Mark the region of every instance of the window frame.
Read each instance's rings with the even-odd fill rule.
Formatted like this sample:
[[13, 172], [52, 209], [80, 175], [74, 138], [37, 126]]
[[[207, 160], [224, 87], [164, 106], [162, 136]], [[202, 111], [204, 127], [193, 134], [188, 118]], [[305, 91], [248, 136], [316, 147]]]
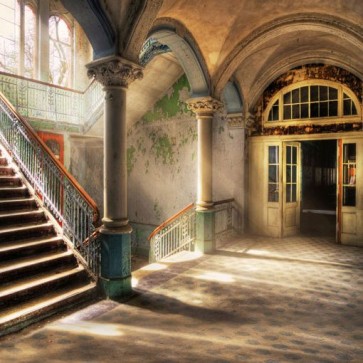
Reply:
[[[263, 126], [267, 128], [269, 127], [284, 126], [294, 126], [316, 124], [331, 124], [332, 121], [345, 123], [354, 121], [361, 120], [361, 108], [360, 103], [356, 95], [347, 87], [339, 83], [331, 81], [314, 79], [294, 83], [278, 91], [270, 100], [263, 113]], [[310, 118], [283, 119], [284, 103], [283, 104], [284, 94], [303, 87], [305, 86], [318, 86], [331, 87], [337, 89], [338, 93], [338, 109], [337, 116], [318, 117]], [[344, 93], [349, 96], [356, 108], [358, 114], [344, 116], [343, 111]], [[269, 120], [269, 113], [277, 101], [278, 103], [278, 120]], [[310, 98], [308, 104], [310, 109], [311, 102]]]

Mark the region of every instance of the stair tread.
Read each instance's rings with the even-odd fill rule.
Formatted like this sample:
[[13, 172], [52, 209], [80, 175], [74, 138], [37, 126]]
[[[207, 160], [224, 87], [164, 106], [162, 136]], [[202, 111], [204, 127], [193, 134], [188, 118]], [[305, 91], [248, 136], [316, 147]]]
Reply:
[[25, 240], [20, 240], [0, 244], [0, 254], [4, 252], [7, 252], [15, 250], [21, 250], [19, 249], [50, 243], [58, 241], [63, 241], [62, 237], [58, 236], [53, 236], [55, 237], [36, 238]]
[[0, 236], [3, 234], [8, 233], [12, 233], [22, 231], [30, 231], [36, 229], [47, 228], [52, 226], [54, 225], [50, 222], [46, 222], [44, 223], [33, 225], [28, 225], [15, 227], [0, 229]]
[[54, 293], [50, 295], [45, 295], [44, 297], [37, 299], [33, 299], [26, 303], [18, 305], [17, 307], [12, 309], [11, 311], [7, 310], [2, 314], [0, 314], [0, 325], [5, 324], [22, 317], [34, 313], [39, 312], [39, 315], [46, 308], [76, 296], [81, 295], [92, 290], [95, 290], [97, 284], [93, 282], [89, 282], [83, 286], [69, 289], [61, 293]]
[[26, 186], [24, 185], [20, 185], [22, 186], [0, 186], [0, 191], [5, 191], [22, 190], [28, 190]]
[[44, 254], [41, 258], [34, 258], [34, 256], [19, 259], [15, 260], [7, 261], [0, 263], [0, 274], [3, 273], [14, 271], [21, 268], [33, 266], [44, 262], [48, 262], [54, 260], [73, 255], [73, 252], [70, 250], [60, 252]]
[[43, 210], [39, 209], [37, 209], [35, 210], [30, 211], [26, 210], [22, 211], [10, 212], [10, 213], [6, 211], [5, 213], [1, 214], [0, 215], [0, 220], [5, 218], [8, 217], [19, 217], [38, 214], [39, 215], [44, 214]]
[[35, 287], [40, 286], [48, 282], [59, 280], [65, 277], [72, 276], [84, 271], [83, 265], [79, 265], [75, 268], [71, 269], [57, 273], [49, 273], [44, 276], [34, 277], [25, 281], [19, 281], [11, 285], [11, 287], [7, 286], [4, 288], [0, 288], [0, 299], [13, 294]]
[[14, 198], [4, 199], [0, 199], [0, 204], [13, 203], [28, 201], [32, 201], [31, 202], [35, 201], [35, 198], [31, 196], [27, 196], [23, 198]]

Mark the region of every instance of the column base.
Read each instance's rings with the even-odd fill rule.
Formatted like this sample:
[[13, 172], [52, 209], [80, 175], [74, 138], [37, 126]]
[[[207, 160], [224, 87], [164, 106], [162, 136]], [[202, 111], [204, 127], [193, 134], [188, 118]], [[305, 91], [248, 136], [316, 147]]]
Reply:
[[215, 213], [213, 209], [212, 210], [196, 211], [196, 232], [195, 251], [203, 254], [207, 253], [211, 253], [215, 251], [216, 246], [215, 241]]
[[101, 277], [99, 280], [100, 287], [104, 295], [108, 298], [114, 300], [121, 300], [129, 297], [133, 295], [132, 287], [131, 276], [126, 277], [118, 279], [108, 279]]
[[124, 298], [132, 294], [131, 281], [131, 228], [129, 228], [129, 232], [123, 233], [116, 230], [101, 229], [101, 271], [100, 284], [106, 296], [112, 299]]

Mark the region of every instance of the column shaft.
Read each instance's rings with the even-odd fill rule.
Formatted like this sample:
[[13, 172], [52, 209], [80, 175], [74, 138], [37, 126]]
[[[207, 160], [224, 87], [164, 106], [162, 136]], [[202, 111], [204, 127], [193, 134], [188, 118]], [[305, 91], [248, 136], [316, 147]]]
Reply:
[[37, 60], [37, 65], [38, 79], [45, 82], [49, 82], [49, 14], [50, 16], [49, 7], [49, 0], [39, 0], [38, 9], [38, 17], [37, 21], [38, 27], [38, 37]]
[[212, 123], [213, 115], [209, 115], [205, 116], [197, 115], [198, 137], [198, 167], [197, 204], [198, 209], [207, 209], [213, 207], [212, 196]]
[[127, 159], [126, 155], [127, 151], [126, 124], [126, 88], [118, 86], [109, 86], [105, 88], [105, 128], [104, 151], [104, 215], [103, 222], [106, 228], [118, 228], [128, 225], [127, 210]]

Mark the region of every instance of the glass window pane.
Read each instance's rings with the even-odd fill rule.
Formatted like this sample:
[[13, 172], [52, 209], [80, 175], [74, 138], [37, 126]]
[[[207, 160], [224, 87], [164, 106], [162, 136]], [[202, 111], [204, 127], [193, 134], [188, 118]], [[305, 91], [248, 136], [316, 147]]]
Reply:
[[319, 86], [320, 90], [320, 100], [323, 101], [327, 100], [328, 98], [328, 87], [324, 86]]
[[353, 101], [352, 102], [352, 110], [351, 115], [357, 115], [357, 110], [355, 105]]
[[297, 198], [297, 188], [296, 184], [292, 184], [291, 187], [291, 202], [296, 202]]
[[343, 162], [345, 163], [352, 162], [350, 163], [355, 163], [356, 159], [356, 144], [354, 143], [350, 143], [352, 144], [344, 144], [343, 147]]
[[294, 183], [298, 182], [297, 181], [297, 166], [295, 165], [292, 166], [291, 181]]
[[302, 87], [301, 90], [301, 102], [308, 102], [308, 87], [306, 86], [304, 87]]
[[269, 164], [278, 164], [279, 154], [279, 150], [278, 146], [269, 146], [268, 150], [269, 154]]
[[292, 103], [298, 103], [300, 102], [299, 97], [299, 89], [294, 89], [292, 92]]
[[292, 149], [292, 164], [296, 164], [297, 162], [297, 147], [293, 146]]
[[292, 108], [292, 119], [295, 119], [300, 118], [300, 106], [298, 103], [297, 105], [293, 105]]
[[284, 94], [284, 98], [283, 100], [284, 104], [288, 104], [291, 103], [291, 92], [287, 92], [289, 93]]
[[337, 116], [338, 112], [338, 101], [330, 101], [329, 104], [329, 116]]
[[329, 99], [332, 100], [337, 100], [338, 98], [338, 90], [334, 88], [330, 87], [329, 88]]
[[351, 115], [351, 101], [349, 99], [345, 99], [343, 102], [343, 115]]
[[321, 102], [320, 105], [320, 117], [327, 117], [328, 115], [328, 102]]
[[286, 149], [286, 162], [287, 164], [291, 164], [291, 146], [287, 146]]
[[318, 101], [319, 97], [318, 99], [319, 93], [318, 94], [319, 87], [317, 86], [311, 86], [310, 89], [310, 101]]
[[301, 104], [301, 118], [308, 118], [309, 116], [309, 111], [308, 113], [309, 108], [307, 107], [310, 106], [306, 103], [307, 104]]
[[343, 187], [343, 205], [346, 206], [355, 206], [356, 204], [356, 188], [354, 187]]
[[274, 183], [278, 182], [278, 165], [269, 165], [269, 174], [268, 178], [270, 183], [272, 182]]
[[291, 170], [292, 166], [291, 165], [287, 165], [286, 168], [286, 181], [287, 183], [291, 183], [292, 180], [291, 179], [292, 174]]
[[278, 202], [279, 198], [279, 195], [278, 184], [269, 184], [268, 187], [268, 201], [271, 202]]
[[288, 184], [286, 188], [286, 202], [290, 203], [292, 199], [291, 196], [291, 184]]
[[291, 107], [289, 104], [288, 106], [284, 106], [284, 110], [283, 119], [287, 120], [291, 119]]
[[310, 117], [313, 118], [319, 117], [319, 104], [317, 103], [311, 103], [310, 106]]

